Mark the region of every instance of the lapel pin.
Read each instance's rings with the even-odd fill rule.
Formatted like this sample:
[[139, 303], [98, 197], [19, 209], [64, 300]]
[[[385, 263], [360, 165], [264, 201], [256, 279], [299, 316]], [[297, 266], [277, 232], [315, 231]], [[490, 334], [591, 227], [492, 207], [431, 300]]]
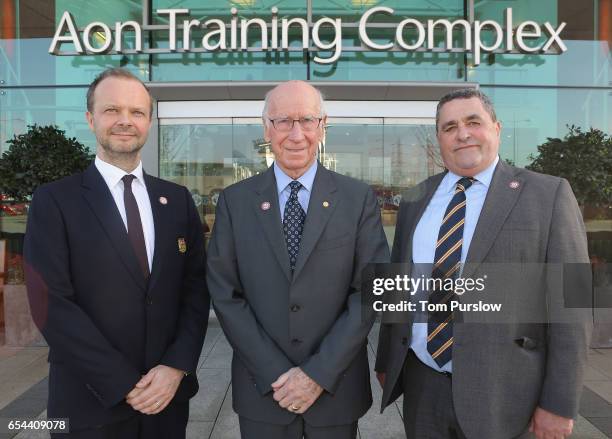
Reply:
[[266, 201], [261, 204], [261, 209], [265, 211], [269, 210], [271, 205], [270, 206], [270, 202]]
[[329, 203], [328, 201], [324, 201], [322, 204], [324, 208], [325, 206], [325, 208], [329, 207]]
[[162, 196], [160, 197], [159, 198], [159, 202], [163, 205], [167, 205], [168, 201], [166, 197]]
[[186, 242], [184, 238], [178, 238], [177, 242], [178, 244], [178, 249], [180, 253], [184, 253], [187, 251], [187, 247]]
[[509, 187], [513, 189], [515, 189], [519, 188], [520, 184], [518, 181], [514, 180], [509, 183]]

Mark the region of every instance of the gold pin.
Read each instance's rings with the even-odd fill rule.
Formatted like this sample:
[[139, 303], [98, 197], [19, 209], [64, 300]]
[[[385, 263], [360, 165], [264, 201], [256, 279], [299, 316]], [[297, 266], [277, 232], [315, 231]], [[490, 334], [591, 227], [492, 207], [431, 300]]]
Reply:
[[178, 238], [177, 242], [178, 244], [178, 249], [180, 253], [184, 253], [187, 251], [187, 247], [186, 242], [184, 238]]
[[159, 202], [163, 205], [167, 205], [168, 201], [166, 197], [162, 196], [160, 197], [159, 198]]
[[324, 208], [325, 206], [325, 208], [329, 207], [329, 203], [328, 201], [324, 201], [322, 204]]

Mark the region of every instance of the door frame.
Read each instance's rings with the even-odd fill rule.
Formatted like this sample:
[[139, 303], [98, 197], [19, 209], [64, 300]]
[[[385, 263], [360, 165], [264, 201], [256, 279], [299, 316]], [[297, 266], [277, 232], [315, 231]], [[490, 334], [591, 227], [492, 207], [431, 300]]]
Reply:
[[[376, 118], [421, 118], [430, 120], [435, 117], [437, 101], [338, 101], [325, 101], [325, 109], [329, 117], [337, 118], [341, 117]], [[261, 118], [264, 102], [263, 100], [253, 101], [162, 101], [157, 103], [157, 117], [160, 121], [168, 119], [203, 118]]]

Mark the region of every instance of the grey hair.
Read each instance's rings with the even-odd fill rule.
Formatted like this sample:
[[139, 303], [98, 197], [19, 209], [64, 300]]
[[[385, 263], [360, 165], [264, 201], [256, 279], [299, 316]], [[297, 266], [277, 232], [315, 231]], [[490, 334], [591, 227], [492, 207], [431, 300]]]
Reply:
[[[265, 96], [263, 109], [262, 113], [262, 117], [264, 124], [268, 124], [268, 115], [269, 103], [273, 93], [277, 87], [277, 86], [268, 91]], [[300, 82], [304, 82], [312, 86], [312, 88], [316, 91], [319, 98], [320, 117], [326, 117], [325, 104], [325, 97], [321, 91], [316, 87], [313, 86], [305, 81], [297, 81]]]
[[493, 104], [489, 97], [480, 90], [472, 88], [463, 88], [461, 89], [455, 90], [443, 96], [438, 102], [436, 112], [436, 131], [438, 131], [440, 114], [442, 107], [447, 103], [453, 100], [460, 99], [478, 98], [482, 104], [484, 108], [491, 118], [493, 122], [497, 122], [497, 118]]

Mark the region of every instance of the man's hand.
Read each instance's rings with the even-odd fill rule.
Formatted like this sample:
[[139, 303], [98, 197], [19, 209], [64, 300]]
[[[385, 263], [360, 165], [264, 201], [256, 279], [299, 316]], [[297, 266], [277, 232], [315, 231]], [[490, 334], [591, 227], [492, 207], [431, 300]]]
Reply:
[[529, 432], [534, 433], [537, 439], [563, 439], [571, 435], [573, 428], [573, 420], [556, 415], [537, 406], [530, 423]]
[[384, 388], [385, 381], [386, 377], [386, 373], [382, 372], [376, 372], [376, 376], [379, 383], [382, 388]]
[[162, 411], [170, 402], [174, 396], [184, 375], [183, 371], [164, 365], [158, 365], [150, 370], [147, 374], [143, 376], [132, 391], [127, 395], [126, 400], [134, 409], [144, 414], [156, 414]]
[[272, 385], [274, 392], [273, 397], [279, 404], [283, 408], [287, 409], [293, 413], [302, 414], [316, 401], [323, 391], [323, 388], [308, 376], [298, 367], [294, 367], [280, 376]]

